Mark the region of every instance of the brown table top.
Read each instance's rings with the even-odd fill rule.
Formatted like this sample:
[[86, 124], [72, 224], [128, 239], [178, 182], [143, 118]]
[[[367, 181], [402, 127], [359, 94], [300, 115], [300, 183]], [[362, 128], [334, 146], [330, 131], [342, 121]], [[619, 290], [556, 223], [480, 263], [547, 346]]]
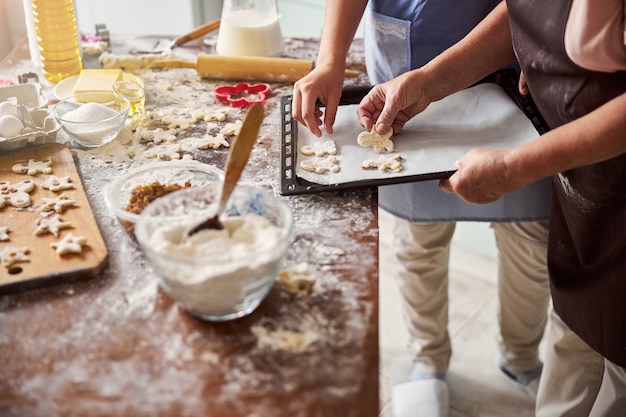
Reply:
[[[376, 190], [372, 189], [283, 197], [294, 210], [295, 234], [284, 267], [306, 262], [319, 287], [315, 293], [298, 297], [276, 284], [260, 307], [248, 317], [225, 323], [204, 322], [186, 313], [161, 289], [142, 252], [125, 233], [103, 203], [103, 187], [123, 169], [135, 163], [132, 155], [120, 160], [96, 151], [73, 151], [81, 178], [110, 255], [104, 271], [96, 277], [13, 294], [0, 295], [0, 415], [5, 416], [282, 416], [367, 417], [379, 414], [378, 285], [378, 235]], [[199, 107], [212, 96], [212, 88], [223, 81], [199, 79], [192, 69], [163, 71], [139, 70], [135, 72], [146, 84], [148, 110], [171, 106]], [[266, 116], [258, 142], [241, 180], [279, 190], [280, 95], [290, 93], [292, 85], [272, 84], [272, 97], [266, 102]], [[317, 51], [318, 40], [288, 38], [285, 56], [312, 59]], [[27, 50], [23, 43], [0, 63], [0, 77], [29, 68], [21, 59]], [[196, 159], [223, 168], [228, 149], [183, 151]], [[313, 342], [300, 349], [293, 349], [278, 338], [282, 330], [311, 335]], [[363, 72], [361, 43], [356, 41], [348, 65]], [[168, 92], [186, 88], [185, 102]], [[349, 82], [363, 82], [363, 76]], [[133, 146], [148, 146], [138, 141]], [[194, 48], [211, 48], [211, 44]], [[183, 52], [193, 53], [191, 46]]]

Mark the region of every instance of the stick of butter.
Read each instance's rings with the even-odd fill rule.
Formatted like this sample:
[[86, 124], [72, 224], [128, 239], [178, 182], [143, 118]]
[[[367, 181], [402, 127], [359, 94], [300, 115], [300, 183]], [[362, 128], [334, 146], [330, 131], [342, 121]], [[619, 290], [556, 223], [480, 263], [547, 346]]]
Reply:
[[76, 101], [84, 102], [95, 101], [104, 101], [98, 98], [100, 93], [112, 93], [112, 87], [115, 82], [122, 79], [122, 70], [118, 69], [84, 69], [81, 72], [74, 86], [73, 91], [74, 95], [85, 94], [82, 96], [76, 98]]

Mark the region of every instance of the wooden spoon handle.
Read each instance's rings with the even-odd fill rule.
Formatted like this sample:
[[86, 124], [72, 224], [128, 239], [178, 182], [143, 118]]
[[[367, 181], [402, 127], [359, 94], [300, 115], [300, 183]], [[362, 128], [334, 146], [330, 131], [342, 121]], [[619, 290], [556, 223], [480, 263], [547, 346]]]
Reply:
[[217, 213], [222, 212], [234, 189], [248, 160], [252, 149], [257, 139], [260, 127], [264, 118], [264, 109], [261, 104], [255, 103], [248, 110], [244, 118], [239, 134], [233, 142], [226, 161], [224, 181], [223, 188]]

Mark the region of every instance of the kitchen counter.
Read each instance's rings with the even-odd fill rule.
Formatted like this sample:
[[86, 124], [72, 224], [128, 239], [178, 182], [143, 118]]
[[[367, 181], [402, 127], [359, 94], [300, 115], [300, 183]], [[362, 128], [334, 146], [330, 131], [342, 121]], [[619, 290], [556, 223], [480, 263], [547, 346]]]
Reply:
[[[0, 295], [0, 416], [142, 416], [373, 417], [379, 414], [378, 281], [378, 226], [376, 189], [368, 189], [284, 197], [294, 212], [295, 234], [283, 267], [306, 263], [310, 274], [317, 280], [313, 293], [302, 295], [292, 294], [276, 283], [267, 298], [254, 313], [242, 319], [221, 323], [204, 322], [186, 313], [158, 286], [157, 279], [142, 252], [103, 203], [103, 187], [122, 171], [141, 163], [145, 150], [156, 145], [137, 140], [126, 131], [115, 143], [94, 151], [72, 150], [81, 179], [108, 250], [108, 264], [97, 276], [13, 294]], [[213, 88], [227, 81], [202, 79], [191, 69], [162, 70], [140, 69], [131, 71], [145, 82], [148, 111], [170, 108], [218, 106], [212, 95]], [[249, 163], [241, 180], [279, 192], [280, 97], [291, 92], [292, 84], [271, 84], [271, 96], [265, 104], [266, 116]], [[0, 63], [0, 78], [27, 72], [31, 66], [25, 41]], [[287, 39], [286, 57], [314, 59], [319, 41], [314, 39]], [[223, 168], [228, 150], [180, 149], [181, 155]], [[356, 40], [347, 65], [360, 73], [360, 77], [345, 80], [347, 85], [366, 84], [361, 41]], [[213, 52], [211, 41], [177, 49], [188, 57], [199, 52]], [[290, 344], [285, 335], [307, 335], [308, 344]], [[244, 112], [231, 108], [229, 119], [242, 120]], [[125, 42], [113, 45], [113, 52], [124, 49]], [[188, 135], [198, 134], [191, 128]]]

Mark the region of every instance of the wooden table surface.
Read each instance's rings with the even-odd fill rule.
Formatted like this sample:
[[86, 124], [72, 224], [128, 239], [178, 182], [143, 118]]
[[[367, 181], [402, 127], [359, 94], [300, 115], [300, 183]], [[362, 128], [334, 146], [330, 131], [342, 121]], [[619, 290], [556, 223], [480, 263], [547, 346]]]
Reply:
[[[316, 291], [305, 296], [289, 293], [277, 283], [257, 310], [243, 319], [222, 323], [203, 322], [186, 313], [159, 286], [155, 275], [138, 246], [127, 236], [103, 202], [103, 187], [124, 169], [139, 163], [140, 150], [155, 145], [131, 140], [131, 133], [125, 132], [127, 142], [97, 151], [72, 150], [81, 178], [110, 255], [103, 273], [88, 279], [0, 296], [0, 416], [144, 416], [373, 417], [379, 414], [378, 281], [378, 226], [376, 189], [369, 189], [283, 197], [295, 212], [295, 234], [284, 264], [285, 268], [305, 261], [316, 280]], [[146, 85], [148, 110], [185, 106], [193, 109], [215, 104], [211, 89], [225, 81], [200, 79], [191, 69], [161, 71], [134, 70]], [[272, 84], [271, 97], [266, 103], [266, 118], [242, 180], [279, 191], [280, 96], [291, 93], [292, 85]], [[0, 64], [0, 78], [18, 75], [33, 66], [25, 59], [28, 49], [23, 43]], [[284, 56], [314, 59], [319, 42], [313, 39], [288, 39]], [[203, 162], [223, 168], [228, 149], [181, 151]], [[348, 81], [354, 85], [365, 81], [361, 43], [356, 41], [348, 63], [350, 68], [361, 71], [362, 76]], [[286, 332], [307, 336], [311, 342], [297, 349], [280, 338]], [[182, 53], [212, 52], [214, 44], [207, 42], [180, 49]], [[233, 110], [228, 116], [233, 119], [243, 119], [243, 112]]]

